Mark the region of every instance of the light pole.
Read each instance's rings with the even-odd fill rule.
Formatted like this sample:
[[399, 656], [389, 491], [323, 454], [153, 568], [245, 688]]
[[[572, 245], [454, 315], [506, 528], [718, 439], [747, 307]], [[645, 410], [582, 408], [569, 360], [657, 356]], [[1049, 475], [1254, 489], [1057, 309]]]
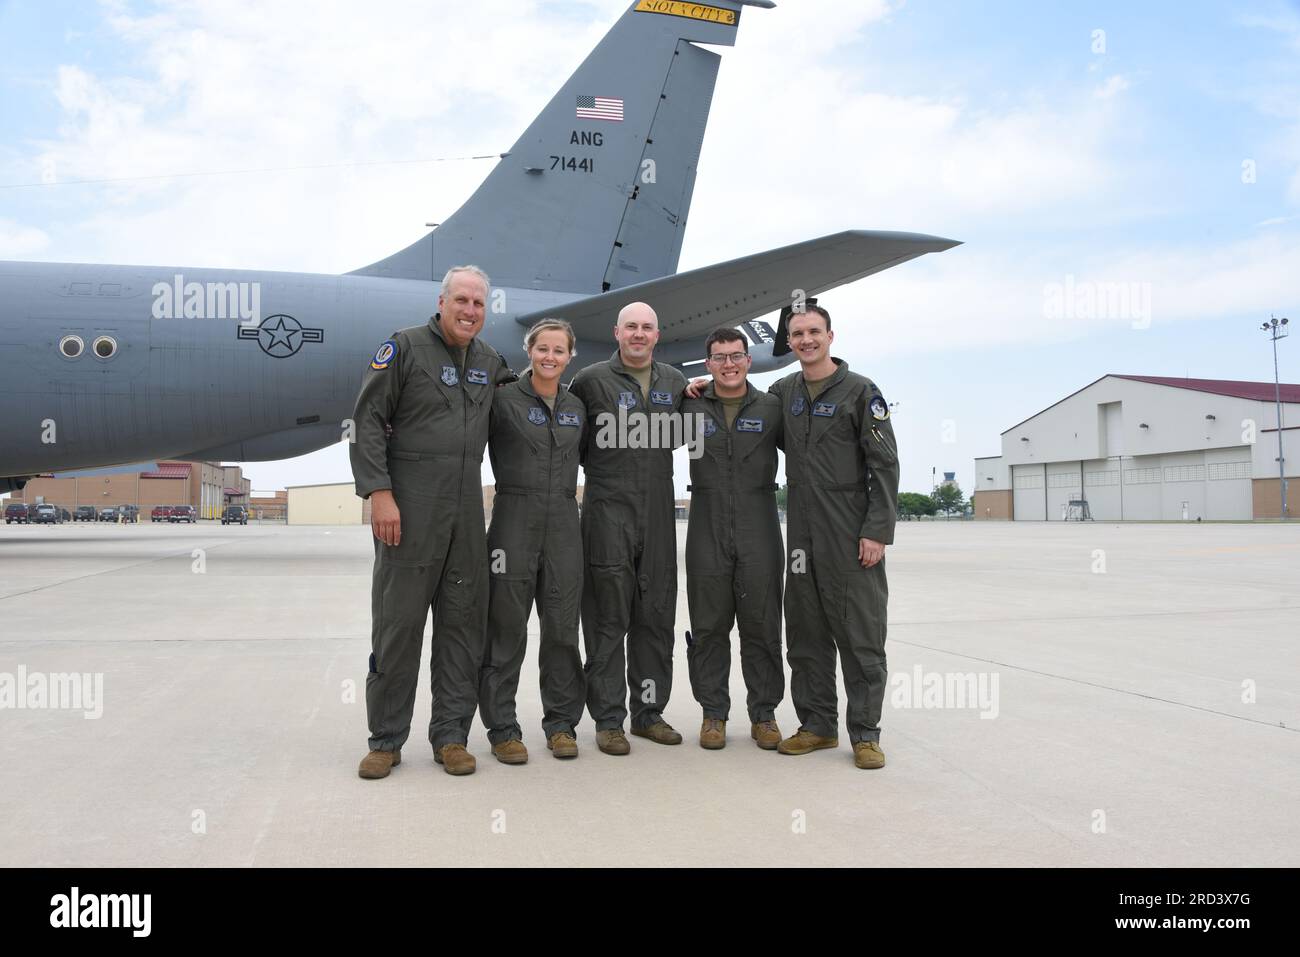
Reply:
[[1285, 521], [1288, 517], [1287, 490], [1283, 451], [1283, 440], [1280, 395], [1280, 381], [1278, 372], [1277, 345], [1278, 340], [1286, 337], [1288, 333], [1285, 328], [1289, 319], [1271, 316], [1270, 321], [1262, 323], [1261, 329], [1271, 334], [1275, 372], [1275, 398], [1281, 507], [1281, 519]]

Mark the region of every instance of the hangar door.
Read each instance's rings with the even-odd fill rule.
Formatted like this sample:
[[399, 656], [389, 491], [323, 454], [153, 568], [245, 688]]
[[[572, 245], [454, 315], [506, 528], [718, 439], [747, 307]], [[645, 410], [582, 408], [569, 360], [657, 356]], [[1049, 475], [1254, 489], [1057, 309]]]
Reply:
[[1018, 520], [1047, 520], [1045, 470], [1042, 464], [1012, 465], [1013, 503], [1013, 519]]

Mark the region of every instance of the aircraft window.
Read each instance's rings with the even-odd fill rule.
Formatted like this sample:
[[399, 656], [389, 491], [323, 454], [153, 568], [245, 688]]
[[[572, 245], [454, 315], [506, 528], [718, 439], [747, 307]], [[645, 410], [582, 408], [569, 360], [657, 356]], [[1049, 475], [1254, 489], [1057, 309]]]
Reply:
[[101, 336], [95, 340], [93, 347], [96, 357], [103, 359], [108, 359], [113, 357], [117, 350], [117, 343], [115, 339], [107, 336]]
[[99, 288], [99, 295], [104, 296], [120, 296], [120, 284], [116, 283], [102, 283]]
[[66, 358], [76, 358], [80, 356], [84, 350], [84, 342], [79, 336], [73, 335], [69, 335], [64, 337], [60, 340], [59, 347], [60, 351]]
[[69, 287], [69, 294], [74, 295], [92, 295], [92, 284], [88, 282], [72, 282]]

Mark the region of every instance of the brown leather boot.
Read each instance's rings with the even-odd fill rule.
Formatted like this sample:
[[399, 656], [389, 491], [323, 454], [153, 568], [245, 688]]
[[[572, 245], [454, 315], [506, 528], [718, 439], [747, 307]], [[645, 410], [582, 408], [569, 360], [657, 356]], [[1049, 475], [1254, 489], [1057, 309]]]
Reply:
[[452, 775], [466, 775], [474, 773], [476, 766], [476, 759], [467, 752], [464, 746], [459, 744], [447, 744], [435, 752], [435, 761], [443, 765], [446, 772]]
[[759, 748], [766, 750], [776, 750], [781, 740], [781, 734], [776, 722], [771, 720], [751, 724], [751, 737], [756, 743]]
[[700, 746], [705, 749], [716, 750], [724, 748], [726, 744], [726, 720], [705, 718], [703, 721], [699, 737]]
[[596, 732], [596, 739], [599, 750], [609, 755], [627, 755], [630, 751], [630, 744], [627, 740], [622, 729], [612, 729]]
[[500, 763], [511, 765], [521, 765], [527, 763], [528, 755], [526, 747], [520, 740], [511, 739], [492, 746], [492, 753]]
[[557, 732], [548, 738], [548, 749], [552, 750], [554, 757], [559, 758], [576, 758], [578, 754], [578, 747], [574, 735], [564, 732]]
[[815, 750], [834, 748], [838, 748], [838, 738], [820, 736], [801, 728], [795, 735], [781, 741], [778, 746], [778, 751], [783, 754], [800, 755], [810, 753]]
[[665, 722], [661, 720], [645, 728], [639, 728], [633, 727], [632, 734], [639, 737], [647, 738], [659, 744], [670, 745], [680, 744], [683, 740], [681, 735]]
[[877, 769], [883, 767], [886, 762], [883, 752], [876, 741], [861, 741], [854, 744], [854, 754], [856, 766], [861, 769]]
[[361, 761], [358, 772], [359, 776], [364, 779], [380, 779], [389, 775], [391, 768], [401, 764], [401, 750], [372, 750]]

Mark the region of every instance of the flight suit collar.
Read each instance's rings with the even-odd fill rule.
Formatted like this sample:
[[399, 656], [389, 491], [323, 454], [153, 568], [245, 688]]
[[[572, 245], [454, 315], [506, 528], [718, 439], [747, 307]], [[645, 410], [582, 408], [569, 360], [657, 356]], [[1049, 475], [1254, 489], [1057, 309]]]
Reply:
[[[717, 395], [714, 382], [711, 378], [709, 383], [705, 386], [701, 394], [701, 397], [720, 403], [724, 400]], [[751, 402], [760, 393], [747, 378], [746, 383], [746, 392], [743, 398], [742, 409]]]
[[[632, 370], [625, 366], [621, 359], [620, 351], [616, 349], [610, 359], [610, 366], [613, 371], [626, 375], [634, 376]], [[652, 359], [649, 367], [651, 374], [651, 381], [652, 383], [658, 379], [658, 368], [659, 363]]]
[[[822, 390], [823, 395], [832, 388], [840, 383], [847, 375], [849, 371], [849, 366], [845, 361], [832, 356], [832, 360], [836, 365], [836, 370], [829, 378]], [[806, 388], [804, 375], [801, 367], [799, 374], [799, 384]]]

